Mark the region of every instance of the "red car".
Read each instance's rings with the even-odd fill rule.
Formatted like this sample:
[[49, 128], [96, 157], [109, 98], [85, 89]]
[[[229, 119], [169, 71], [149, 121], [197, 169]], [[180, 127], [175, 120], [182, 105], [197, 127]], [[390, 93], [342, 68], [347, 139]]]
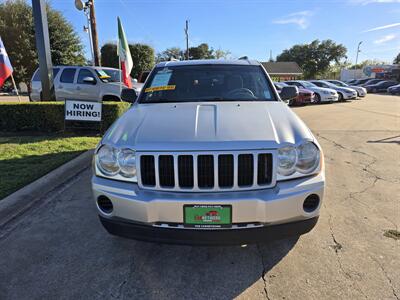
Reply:
[[[299, 88], [299, 96], [296, 98], [289, 101], [289, 105], [291, 106], [300, 105], [304, 105], [312, 103], [314, 100], [314, 92], [311, 91], [303, 88]], [[278, 92], [279, 93], [282, 88], [286, 86], [290, 86], [285, 83], [281, 82], [274, 82], [274, 84]]]

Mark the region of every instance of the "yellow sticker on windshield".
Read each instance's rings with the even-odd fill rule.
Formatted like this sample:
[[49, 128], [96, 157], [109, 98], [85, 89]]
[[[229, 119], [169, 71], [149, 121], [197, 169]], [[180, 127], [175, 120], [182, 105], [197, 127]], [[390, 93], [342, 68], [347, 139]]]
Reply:
[[151, 92], [167, 90], [175, 90], [176, 85], [167, 85], [165, 86], [159, 86], [146, 88], [145, 91], [146, 93]]

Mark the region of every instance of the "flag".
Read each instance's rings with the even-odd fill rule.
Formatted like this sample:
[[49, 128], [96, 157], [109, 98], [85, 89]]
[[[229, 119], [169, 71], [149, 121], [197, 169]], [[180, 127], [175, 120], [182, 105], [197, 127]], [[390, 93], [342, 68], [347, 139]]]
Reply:
[[2, 87], [6, 79], [12, 74], [13, 70], [11, 63], [9, 59], [3, 43], [0, 36], [0, 87]]
[[118, 45], [118, 54], [121, 65], [122, 79], [123, 82], [127, 87], [132, 88], [132, 83], [130, 75], [133, 66], [133, 62], [132, 59], [127, 40], [126, 39], [125, 33], [123, 28], [119, 16], [118, 18], [118, 36], [119, 40]]

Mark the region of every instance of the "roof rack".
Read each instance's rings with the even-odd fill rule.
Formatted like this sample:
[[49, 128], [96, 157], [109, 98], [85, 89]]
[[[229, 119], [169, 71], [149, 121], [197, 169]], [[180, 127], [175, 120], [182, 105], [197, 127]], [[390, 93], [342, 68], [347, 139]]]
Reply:
[[243, 56], [238, 59], [240, 60], [248, 60], [248, 56]]

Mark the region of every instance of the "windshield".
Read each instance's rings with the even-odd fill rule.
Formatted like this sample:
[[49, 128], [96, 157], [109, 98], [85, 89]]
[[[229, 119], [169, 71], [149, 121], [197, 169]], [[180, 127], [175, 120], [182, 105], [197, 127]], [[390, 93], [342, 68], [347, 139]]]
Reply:
[[112, 69], [96, 69], [96, 73], [101, 81], [106, 82], [120, 82], [120, 70]]
[[317, 87], [316, 85], [310, 82], [304, 81], [302, 81], [301, 84], [306, 88], [312, 88]]
[[337, 85], [330, 82], [321, 80], [320, 82], [324, 83], [325, 84], [330, 87], [335, 88], [337, 87]]
[[272, 101], [276, 100], [272, 91], [271, 87], [263, 70], [260, 66], [240, 65], [189, 65], [185, 66], [176, 66], [157, 68], [152, 72], [145, 86], [139, 100], [140, 103], [186, 102], [203, 101]]
[[349, 86], [348, 85], [340, 81], [332, 81], [332, 83], [338, 86], [345, 87]]

